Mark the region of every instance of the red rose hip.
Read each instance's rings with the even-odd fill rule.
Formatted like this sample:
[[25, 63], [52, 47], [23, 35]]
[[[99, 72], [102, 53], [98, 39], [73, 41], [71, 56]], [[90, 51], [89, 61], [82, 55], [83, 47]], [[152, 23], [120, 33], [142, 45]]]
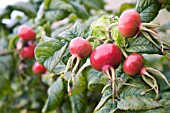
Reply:
[[134, 75], [140, 74], [141, 69], [144, 67], [144, 59], [142, 55], [136, 53], [132, 53], [134, 54], [129, 55], [126, 59], [123, 66], [124, 70], [125, 73], [131, 76], [136, 76]]
[[[153, 68], [148, 67], [144, 67], [144, 59], [142, 55], [136, 53], [132, 53], [134, 54], [129, 55], [126, 59], [123, 66], [124, 70], [125, 73], [130, 76], [134, 76], [138, 74], [140, 74], [142, 78], [151, 88], [152, 89], [149, 89], [140, 93], [143, 95], [147, 92], [151, 90], [155, 90], [156, 94], [156, 98], [158, 98], [158, 87], [156, 79], [151, 75], [149, 74], [155, 74], [164, 80], [165, 80], [168, 85], [170, 85], [168, 81], [164, 75], [160, 72], [157, 70]], [[148, 81], [152, 81], [153, 82], [148, 82]]]
[[16, 45], [17, 50], [18, 50], [22, 49], [23, 45], [23, 40], [21, 39], [20, 38]]
[[118, 23], [118, 27], [120, 32], [123, 36], [128, 38], [131, 37], [135, 36], [138, 32], [140, 27], [139, 27], [141, 22], [142, 22], [141, 18], [138, 12], [133, 9], [129, 10], [127, 10], [122, 13], [119, 19]]
[[[114, 94], [116, 82], [114, 81], [116, 80], [115, 69], [120, 65], [122, 57], [122, 53], [120, 49], [116, 45], [112, 44], [104, 44], [100, 46], [99, 46], [93, 50], [93, 51], [90, 57], [90, 61], [93, 68], [99, 71], [102, 71], [103, 75], [107, 77], [109, 80], [109, 82], [112, 88], [112, 98], [114, 103]], [[116, 95], [118, 95], [117, 93]]]
[[33, 29], [26, 25], [21, 25], [23, 26], [20, 26], [18, 30], [18, 34], [23, 41], [27, 41], [34, 40], [36, 35], [36, 34]]
[[92, 47], [90, 43], [88, 43], [90, 42], [80, 37], [78, 37], [73, 39], [72, 39], [70, 43], [69, 48], [71, 54], [77, 57], [84, 58], [88, 56], [88, 54], [89, 56], [92, 51]]
[[37, 62], [35, 62], [32, 68], [33, 73], [36, 74], [41, 74], [46, 72], [46, 68], [42, 65]]
[[120, 49], [116, 45], [112, 44], [104, 44], [100, 46], [99, 46], [95, 49], [93, 51], [90, 57], [90, 61], [93, 68], [99, 71], [105, 70], [106, 69], [110, 67], [116, 68], [120, 65], [122, 57], [122, 53]]
[[30, 43], [32, 44], [28, 44], [28, 46], [23, 47], [23, 49], [19, 51], [19, 53], [21, 57], [22, 58], [27, 59], [34, 58], [34, 50], [36, 46], [34, 43]]
[[80, 63], [82, 58], [85, 58], [89, 56], [92, 51], [92, 47], [89, 41], [84, 39], [81, 37], [77, 37], [73, 39], [70, 42], [69, 46], [69, 50], [72, 56], [69, 59], [67, 63], [67, 65], [65, 69], [64, 74], [64, 75], [68, 72], [69, 68], [71, 72], [70, 77], [68, 81], [68, 88], [67, 86], [68, 94], [71, 95], [72, 95], [72, 90], [70, 89], [72, 89], [70, 85], [70, 81], [71, 81], [70, 79], [72, 78], [72, 82], [74, 82], [74, 76], [78, 70], [79, 66]]

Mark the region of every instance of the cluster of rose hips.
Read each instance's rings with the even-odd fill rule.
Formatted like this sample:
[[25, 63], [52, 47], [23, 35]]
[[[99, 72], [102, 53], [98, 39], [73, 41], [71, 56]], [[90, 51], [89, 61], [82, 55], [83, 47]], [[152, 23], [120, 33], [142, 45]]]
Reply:
[[[35, 41], [34, 43], [36, 36], [36, 34], [34, 30], [30, 27], [26, 25], [21, 25], [18, 30], [18, 34], [20, 37], [19, 41], [17, 43], [17, 49], [19, 53], [19, 58], [20, 56], [21, 61], [23, 61], [27, 59], [33, 59], [34, 57], [34, 50], [36, 46]], [[45, 67], [37, 62], [35, 62], [32, 68], [33, 73], [36, 74], [41, 74], [46, 72], [46, 71]]]
[[[114, 101], [114, 94], [115, 88], [118, 89], [118, 85], [115, 81], [120, 80], [121, 79], [117, 79], [115, 74], [115, 70], [120, 64], [122, 60], [122, 51], [119, 47], [112, 43], [103, 44], [97, 47], [93, 50], [91, 45], [89, 41], [80, 37], [78, 37], [71, 40], [69, 47], [70, 52], [72, 56], [69, 60], [67, 66], [68, 67], [72, 66], [71, 67], [71, 74], [70, 78], [73, 78], [73, 76], [75, 73], [81, 60], [81, 59], [86, 58], [90, 55], [90, 62], [92, 67], [97, 70], [102, 72], [108, 79], [110, 82], [111, 88], [112, 86], [113, 99]], [[155, 90], [156, 94], [156, 99], [158, 95], [158, 88], [157, 83], [155, 78], [150, 75], [150, 73], [154, 74], [156, 73], [167, 82], [168, 86], [169, 84], [165, 76], [161, 73], [155, 69], [147, 67], [144, 67], [144, 60], [143, 56], [137, 53], [133, 53], [128, 56], [125, 55], [125, 60], [123, 66], [124, 71], [127, 75], [131, 76], [135, 76], [139, 74], [140, 74], [142, 78], [151, 88], [141, 93], [144, 94], [148, 91], [153, 90]], [[117, 23], [120, 33], [126, 38], [134, 37], [136, 35], [140, 32], [144, 33], [146, 32], [142, 32], [142, 30], [146, 30], [154, 34], [153, 32], [148, 29], [151, 25], [153, 29], [153, 24], [142, 24], [141, 18], [139, 14], [134, 10], [128, 10], [124, 12], [123, 12], [119, 19], [118, 23]], [[68, 88], [68, 92], [70, 95], [71, 91], [71, 88], [69, 87]], [[65, 73], [67, 72], [69, 68], [66, 68]], [[73, 66], [74, 61], [76, 58], [76, 62]], [[69, 82], [68, 85], [69, 86]]]

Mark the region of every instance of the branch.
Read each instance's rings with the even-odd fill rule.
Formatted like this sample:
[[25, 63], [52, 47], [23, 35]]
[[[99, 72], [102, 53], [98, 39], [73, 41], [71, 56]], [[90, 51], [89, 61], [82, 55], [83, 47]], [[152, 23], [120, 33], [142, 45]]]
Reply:
[[16, 52], [15, 48], [14, 50], [5, 50], [1, 52], [0, 51], [0, 56], [2, 56], [13, 53], [14, 52]]

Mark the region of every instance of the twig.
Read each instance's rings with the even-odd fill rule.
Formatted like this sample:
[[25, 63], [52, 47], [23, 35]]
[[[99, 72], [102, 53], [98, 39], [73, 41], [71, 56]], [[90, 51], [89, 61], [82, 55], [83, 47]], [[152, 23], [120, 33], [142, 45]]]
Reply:
[[16, 52], [16, 50], [7, 50], [0, 52], [0, 56], [1, 56], [13, 53], [14, 52]]

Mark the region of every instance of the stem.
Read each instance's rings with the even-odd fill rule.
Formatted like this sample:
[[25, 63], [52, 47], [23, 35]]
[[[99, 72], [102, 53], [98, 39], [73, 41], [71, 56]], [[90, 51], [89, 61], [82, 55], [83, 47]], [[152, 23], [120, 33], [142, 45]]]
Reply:
[[129, 57], [128, 56], [126, 52], [122, 49], [121, 50], [125, 58]]
[[66, 76], [65, 75], [68, 71], [71, 65], [71, 61], [73, 57], [71, 56], [68, 61], [66, 67], [64, 71], [64, 75], [62, 76]]
[[164, 80], [168, 85], [170, 88], [170, 85], [167, 79], [162, 73], [155, 69], [154, 68], [146, 67], [145, 69], [150, 72], [156, 75]]
[[170, 28], [163, 26], [162, 26], [158, 24], [146, 23], [142, 23], [141, 27], [142, 26], [148, 27], [152, 28], [154, 28], [158, 27], [166, 29], [170, 29]]
[[[161, 48], [159, 47], [161, 50], [162, 52], [163, 50], [163, 45], [161, 41], [159, 40], [161, 40], [159, 36], [153, 31], [149, 29], [148, 29], [145, 27], [141, 27], [141, 31], [142, 30], [149, 32], [151, 36], [157, 40], [161, 45]], [[152, 41], [150, 42], [154, 42], [154, 44], [158, 45], [150, 38]], [[148, 36], [149, 36], [149, 35], [148, 34]]]
[[112, 23], [108, 28], [109, 33], [113, 26], [114, 27], [118, 25], [118, 23], [117, 23]]
[[113, 23], [109, 26], [108, 30], [109, 38], [108, 39], [112, 41], [113, 40], [111, 34], [110, 29], [111, 31], [112, 27], [114, 27], [118, 25], [118, 23]]
[[163, 45], [159, 36], [152, 31], [151, 34], [151, 36], [157, 40], [161, 45], [161, 50], [163, 53]]
[[67, 91], [68, 91], [68, 95], [71, 96], [72, 96], [72, 89], [70, 85], [71, 77], [70, 75], [68, 82]]
[[76, 57], [77, 61], [76, 59], [76, 64], [75, 64], [73, 69], [72, 72], [75, 73], [80, 63], [81, 59], [80, 57]]
[[108, 75], [109, 80], [113, 80], [112, 79], [109, 73], [109, 72], [108, 68], [107, 70], [105, 70], [107, 77]]
[[79, 65], [81, 60], [81, 58], [77, 57], [75, 58], [77, 58], [76, 63], [74, 66], [74, 67], [71, 72], [72, 78], [72, 82], [74, 82], [74, 76]]
[[158, 47], [160, 46], [156, 44], [152, 39], [147, 32], [143, 31], [142, 30], [142, 34], [150, 41], [156, 46], [160, 49], [162, 50], [162, 48]]
[[104, 41], [104, 44], [106, 44], [110, 41], [112, 40], [108, 39]]
[[112, 38], [111, 33], [112, 32], [108, 31], [109, 37], [108, 39], [112, 41]]
[[71, 66], [71, 70], [72, 70], [74, 63], [74, 59], [75, 61], [76, 56], [72, 55], [71, 64], [70, 68]]
[[4, 55], [13, 53], [17, 51], [16, 49], [12, 50], [7, 50], [0, 52], [0, 56], [3, 56]]
[[135, 85], [123, 82], [124, 81], [120, 78], [116, 78], [116, 82], [117, 81], [124, 85], [131, 86], [137, 88], [137, 86], [135, 86]]
[[101, 93], [103, 94], [110, 86], [110, 84], [106, 84], [108, 85], [104, 86], [104, 88], [103, 88]]
[[88, 41], [93, 38], [94, 39], [98, 39], [94, 36], [89, 36], [85, 39]]
[[[154, 89], [156, 93], [156, 97], [155, 97], [157, 100], [158, 96], [158, 92], [159, 94], [158, 90], [158, 86], [155, 78], [153, 77], [144, 69], [142, 72], [142, 77], [145, 82], [151, 87], [152, 87], [152, 88], [145, 91], [141, 93], [143, 95], [147, 92]], [[150, 78], [149, 82], [148, 80], [145, 76], [145, 75]]]
[[115, 81], [116, 92], [116, 96], [120, 101], [120, 98], [118, 94], [118, 86], [116, 82]]
[[112, 81], [112, 100], [114, 103], [114, 92], [115, 82], [116, 76], [115, 75], [115, 71], [111, 66], [110, 70], [111, 68]]

